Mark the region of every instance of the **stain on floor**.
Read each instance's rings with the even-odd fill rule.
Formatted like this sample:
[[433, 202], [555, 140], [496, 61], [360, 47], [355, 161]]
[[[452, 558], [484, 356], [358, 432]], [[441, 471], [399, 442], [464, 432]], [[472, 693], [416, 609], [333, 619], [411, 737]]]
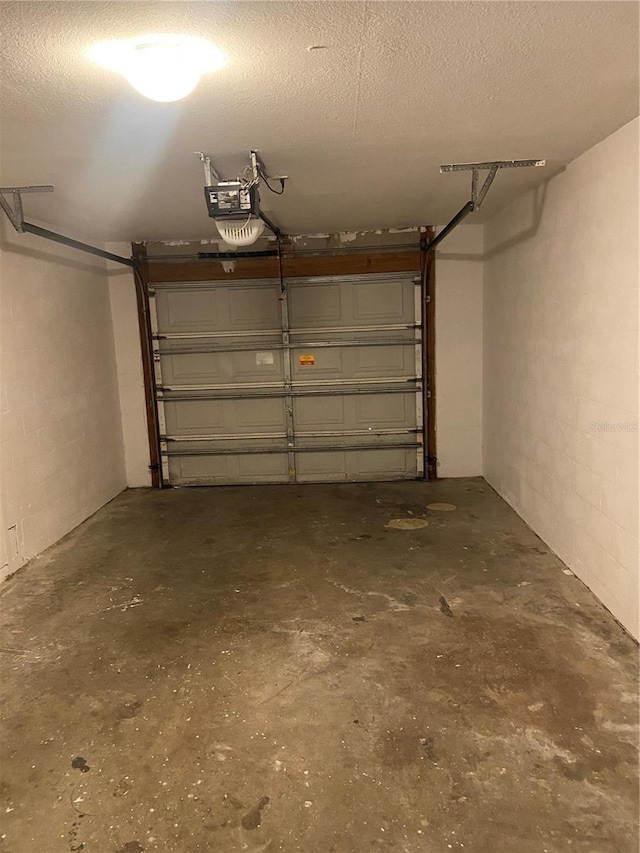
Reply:
[[71, 767], [80, 771], [84, 773], [89, 772], [91, 768], [83, 757], [77, 756], [71, 762]]
[[262, 819], [262, 810], [269, 804], [269, 797], [265, 796], [260, 799], [253, 808], [242, 817], [241, 823], [244, 829], [249, 830], [255, 830], [260, 826]]
[[[637, 646], [593, 596], [480, 478], [429, 483], [261, 487], [126, 492], [0, 587], [1, 669], [0, 853], [213, 853], [300, 851], [304, 853], [449, 853], [638, 853], [638, 711]], [[457, 511], [433, 513], [426, 527], [390, 530], [393, 519], [421, 517], [434, 504], [453, 504]]]

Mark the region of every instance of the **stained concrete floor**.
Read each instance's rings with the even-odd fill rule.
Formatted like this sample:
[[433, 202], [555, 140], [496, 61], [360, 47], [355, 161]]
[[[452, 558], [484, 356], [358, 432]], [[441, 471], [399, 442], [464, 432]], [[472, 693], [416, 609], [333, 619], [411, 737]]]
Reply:
[[[1, 853], [135, 853], [161, 851], [352, 853], [362, 851], [498, 853], [637, 853], [637, 647], [601, 605], [481, 479], [422, 483], [128, 491], [1, 587]], [[420, 530], [396, 530], [385, 525], [396, 518], [429, 520]], [[434, 500], [458, 506], [449, 513], [425, 508]]]

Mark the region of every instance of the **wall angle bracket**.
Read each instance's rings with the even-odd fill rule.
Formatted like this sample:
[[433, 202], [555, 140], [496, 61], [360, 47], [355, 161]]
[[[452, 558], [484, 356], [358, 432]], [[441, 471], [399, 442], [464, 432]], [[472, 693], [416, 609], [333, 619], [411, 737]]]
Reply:
[[[531, 160], [492, 161], [486, 162], [441, 165], [440, 173], [463, 171], [472, 171], [472, 200], [475, 210], [479, 209], [499, 169], [508, 168], [517, 168], [540, 167], [546, 165], [546, 160]], [[478, 190], [479, 173], [484, 170], [489, 171], [481, 189]]]
[[[22, 198], [22, 193], [38, 193], [53, 192], [55, 188], [51, 185], [35, 185], [33, 186], [0, 187], [0, 206], [16, 231], [20, 233], [24, 233], [24, 220]], [[12, 202], [8, 200], [7, 196], [11, 196]]]
[[[136, 263], [133, 259], [120, 256], [95, 246], [79, 241], [29, 222], [24, 219], [22, 200], [22, 193], [46, 193], [54, 191], [54, 187], [50, 185], [33, 185], [35, 186], [0, 187], [0, 206], [16, 231], [20, 233], [29, 233], [83, 252], [131, 267], [135, 267]], [[12, 196], [12, 204], [8, 201], [7, 196]]]
[[[426, 245], [426, 251], [433, 249], [440, 242], [470, 213], [479, 209], [499, 170], [506, 168], [518, 168], [541, 167], [546, 165], [546, 159], [529, 159], [523, 160], [489, 161], [472, 163], [446, 164], [440, 166], [440, 173], [464, 171], [472, 171], [471, 190], [471, 198], [433, 240]], [[486, 177], [481, 187], [479, 187], [479, 177], [481, 171], [487, 171]]]

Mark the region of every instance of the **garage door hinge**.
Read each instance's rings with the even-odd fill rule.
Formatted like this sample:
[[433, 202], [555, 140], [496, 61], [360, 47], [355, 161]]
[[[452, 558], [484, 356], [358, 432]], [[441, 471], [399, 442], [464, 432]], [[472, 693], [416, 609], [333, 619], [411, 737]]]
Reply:
[[431, 297], [430, 295], [426, 295], [424, 301], [428, 303], [431, 302]]
[[437, 464], [438, 460], [436, 456], [426, 456], [426, 462], [429, 464]]
[[429, 390], [426, 391], [426, 396], [427, 398], [431, 398], [432, 396], [432, 392]]
[[158, 463], [151, 463], [153, 464], [149, 464], [148, 469], [153, 472], [158, 472], [160, 469], [160, 464]]

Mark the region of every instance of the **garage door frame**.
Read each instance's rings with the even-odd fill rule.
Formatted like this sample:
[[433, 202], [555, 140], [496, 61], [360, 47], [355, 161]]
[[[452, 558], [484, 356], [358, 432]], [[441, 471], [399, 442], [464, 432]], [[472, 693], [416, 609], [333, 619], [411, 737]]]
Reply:
[[[432, 253], [426, 254], [423, 250], [418, 257], [416, 249], [408, 246], [406, 251], [393, 251], [363, 256], [347, 256], [342, 252], [321, 257], [306, 258], [290, 257], [285, 260], [285, 279], [297, 278], [304, 279], [306, 273], [317, 280], [334, 276], [339, 269], [345, 277], [352, 279], [359, 273], [369, 280], [376, 272], [405, 274], [411, 269], [416, 269], [415, 261], [407, 262], [409, 257], [420, 258], [422, 338], [426, 345], [422, 346], [423, 406], [423, 438], [425, 469], [420, 475], [431, 480], [436, 476], [435, 442], [435, 348], [434, 343], [435, 321], [435, 266]], [[187, 274], [192, 281], [212, 281], [231, 282], [244, 274], [243, 266], [250, 266], [246, 273], [253, 285], [275, 271], [271, 262], [238, 261], [239, 271], [234, 275], [223, 272], [220, 263], [209, 260], [166, 263], [154, 258], [153, 262], [140, 264], [143, 282], [153, 279], [158, 285]], [[148, 415], [152, 474], [154, 470], [153, 450], [161, 432], [160, 415], [156, 403], [154, 363], [150, 359], [144, 376]], [[150, 310], [139, 297], [139, 308], [141, 333], [149, 353], [153, 352]], [[144, 244], [134, 244], [134, 252], [140, 260], [147, 257]], [[167, 486], [166, 473], [158, 472], [158, 487]], [[155, 415], [155, 424], [152, 431], [150, 409]], [[433, 229], [428, 229], [424, 236], [428, 238]], [[327, 271], [328, 276], [316, 275]], [[146, 346], [143, 340], [143, 355]]]

